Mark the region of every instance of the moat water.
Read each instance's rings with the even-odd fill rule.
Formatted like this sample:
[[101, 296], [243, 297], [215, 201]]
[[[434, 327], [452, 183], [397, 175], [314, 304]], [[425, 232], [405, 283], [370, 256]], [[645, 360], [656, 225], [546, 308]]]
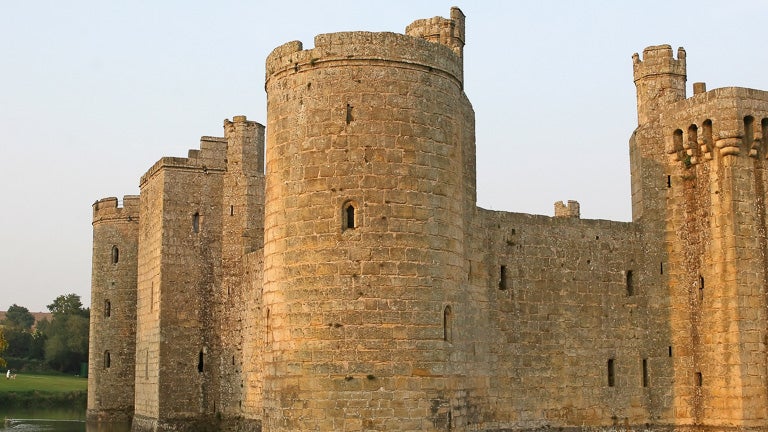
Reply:
[[80, 411], [61, 409], [37, 409], [33, 408], [19, 409], [15, 408], [11, 409], [0, 407], [0, 431], [26, 431], [31, 432], [36, 431], [77, 432], [86, 431], [85, 421], [85, 413]]
[[60, 409], [6, 409], [0, 406], [0, 432], [129, 432], [127, 426], [113, 425], [101, 425], [97, 426], [85, 424], [85, 411]]

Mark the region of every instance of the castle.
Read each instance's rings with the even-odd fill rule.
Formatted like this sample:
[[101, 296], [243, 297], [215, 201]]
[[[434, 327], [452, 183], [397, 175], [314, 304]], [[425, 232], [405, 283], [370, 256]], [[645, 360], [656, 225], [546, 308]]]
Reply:
[[639, 125], [630, 138], [633, 222], [582, 220], [577, 202], [555, 204], [555, 217], [485, 210], [476, 206], [474, 112], [463, 90], [464, 14], [454, 7], [449, 16], [415, 21], [403, 34], [355, 32], [318, 35], [311, 50], [294, 41], [276, 48], [266, 60], [267, 128], [240, 115], [224, 123], [224, 138], [207, 137], [185, 158], [163, 157], [141, 177], [140, 195], [101, 199], [93, 205], [93, 263], [88, 418], [95, 422], [132, 422], [132, 430], [504, 431], [546, 429], [768, 430], [768, 361], [766, 193], [768, 186], [768, 92], [734, 87], [706, 91], [703, 83], [694, 84], [692, 97], [686, 97], [686, 51], [665, 45], [648, 47], [633, 59]]

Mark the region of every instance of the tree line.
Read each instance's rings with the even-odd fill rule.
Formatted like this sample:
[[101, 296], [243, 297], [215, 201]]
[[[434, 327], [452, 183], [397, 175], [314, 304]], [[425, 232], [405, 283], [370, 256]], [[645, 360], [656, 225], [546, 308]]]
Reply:
[[87, 362], [88, 356], [89, 321], [90, 309], [83, 307], [80, 297], [76, 294], [59, 295], [47, 308], [51, 313], [51, 320], [45, 318], [35, 323], [35, 318], [26, 307], [14, 304], [8, 308], [4, 319], [0, 321], [0, 367], [9, 366], [16, 369], [51, 370], [70, 373], [80, 373], [81, 364]]

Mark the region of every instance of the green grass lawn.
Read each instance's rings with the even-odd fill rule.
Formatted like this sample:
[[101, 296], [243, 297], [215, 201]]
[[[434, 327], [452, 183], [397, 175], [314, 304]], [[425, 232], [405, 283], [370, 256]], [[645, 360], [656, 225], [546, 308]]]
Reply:
[[0, 393], [11, 392], [41, 391], [48, 392], [61, 392], [84, 391], [87, 387], [87, 378], [62, 375], [17, 374], [16, 379], [6, 379], [5, 374], [0, 376]]

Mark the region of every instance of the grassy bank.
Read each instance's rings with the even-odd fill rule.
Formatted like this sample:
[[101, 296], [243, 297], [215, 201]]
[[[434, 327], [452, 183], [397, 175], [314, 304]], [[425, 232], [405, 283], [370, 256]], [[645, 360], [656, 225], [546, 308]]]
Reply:
[[15, 379], [6, 379], [5, 376], [0, 376], [0, 406], [9, 407], [24, 407], [28, 406], [49, 407], [68, 407], [85, 409], [87, 397], [87, 378], [57, 375], [18, 374]]

